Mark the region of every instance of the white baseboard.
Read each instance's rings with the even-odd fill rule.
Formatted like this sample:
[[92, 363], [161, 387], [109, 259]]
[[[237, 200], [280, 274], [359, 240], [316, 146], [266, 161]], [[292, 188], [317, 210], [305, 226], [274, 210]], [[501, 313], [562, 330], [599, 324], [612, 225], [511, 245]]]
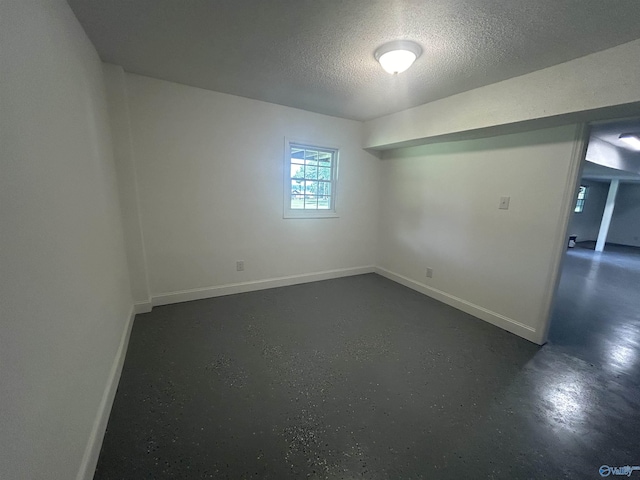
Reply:
[[149, 313], [152, 309], [152, 305], [151, 301], [147, 301], [149, 302], [142, 302], [134, 304], [134, 310], [135, 314]]
[[119, 382], [124, 362], [135, 315], [135, 307], [132, 307], [129, 317], [121, 338], [120, 344], [109, 375], [107, 384], [102, 397], [89, 439], [77, 476], [77, 480], [89, 480], [93, 479], [109, 417]]
[[311, 282], [369, 273], [376, 271], [374, 266], [360, 267], [341, 269], [312, 273], [273, 278], [269, 279], [223, 285], [219, 286], [188, 290], [161, 294], [152, 297], [152, 306], [166, 305], [227, 295], [242, 293]]
[[389, 279], [467, 313], [526, 339], [534, 343], [540, 344], [539, 336], [536, 330], [515, 320], [447, 293], [388, 270], [381, 267], [376, 267], [375, 272]]

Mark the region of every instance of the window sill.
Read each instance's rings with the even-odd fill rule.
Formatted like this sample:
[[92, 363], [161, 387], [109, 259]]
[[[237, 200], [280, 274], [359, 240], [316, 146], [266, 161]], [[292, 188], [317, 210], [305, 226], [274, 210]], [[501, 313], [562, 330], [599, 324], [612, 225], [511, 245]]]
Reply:
[[330, 218], [338, 218], [339, 216], [337, 212], [328, 211], [324, 212], [312, 212], [306, 211], [302, 212], [288, 211], [283, 214], [283, 219], [307, 219]]

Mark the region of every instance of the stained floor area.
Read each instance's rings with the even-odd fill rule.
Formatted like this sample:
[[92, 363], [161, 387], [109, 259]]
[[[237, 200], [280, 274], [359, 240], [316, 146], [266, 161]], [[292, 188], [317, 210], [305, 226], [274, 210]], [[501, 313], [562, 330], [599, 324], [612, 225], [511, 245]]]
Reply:
[[[619, 259], [607, 253], [594, 260], [594, 252], [575, 250], [568, 253], [550, 342], [542, 348], [379, 276], [371, 274], [166, 306], [136, 317], [127, 356], [95, 476], [99, 479], [195, 478], [341, 479], [496, 478], [599, 478], [600, 465], [640, 465], [640, 321], [640, 299], [628, 290], [640, 280], [640, 262], [619, 261], [624, 274], [612, 266]], [[601, 299], [612, 296], [609, 308]]]

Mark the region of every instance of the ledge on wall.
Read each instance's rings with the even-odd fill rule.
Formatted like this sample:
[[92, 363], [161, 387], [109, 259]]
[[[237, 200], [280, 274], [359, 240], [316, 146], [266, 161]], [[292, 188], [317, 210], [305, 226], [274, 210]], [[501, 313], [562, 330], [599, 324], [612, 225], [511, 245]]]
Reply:
[[386, 151], [410, 147], [439, 143], [469, 140], [526, 132], [572, 124], [596, 122], [636, 116], [640, 108], [640, 102], [626, 104], [540, 118], [512, 123], [496, 125], [486, 127], [412, 139], [394, 143], [366, 146], [365, 150], [379, 158], [384, 159]]

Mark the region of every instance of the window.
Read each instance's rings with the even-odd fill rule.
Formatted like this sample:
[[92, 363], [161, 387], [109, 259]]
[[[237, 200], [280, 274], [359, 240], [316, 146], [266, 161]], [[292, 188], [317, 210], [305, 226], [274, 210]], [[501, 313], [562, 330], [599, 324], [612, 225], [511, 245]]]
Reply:
[[316, 146], [285, 140], [284, 218], [306, 218], [333, 217], [337, 216], [335, 207], [336, 196], [338, 149], [334, 148]]
[[584, 206], [585, 201], [587, 196], [588, 187], [586, 186], [581, 185], [579, 188], [576, 205], [574, 212], [579, 213], [583, 212]]

